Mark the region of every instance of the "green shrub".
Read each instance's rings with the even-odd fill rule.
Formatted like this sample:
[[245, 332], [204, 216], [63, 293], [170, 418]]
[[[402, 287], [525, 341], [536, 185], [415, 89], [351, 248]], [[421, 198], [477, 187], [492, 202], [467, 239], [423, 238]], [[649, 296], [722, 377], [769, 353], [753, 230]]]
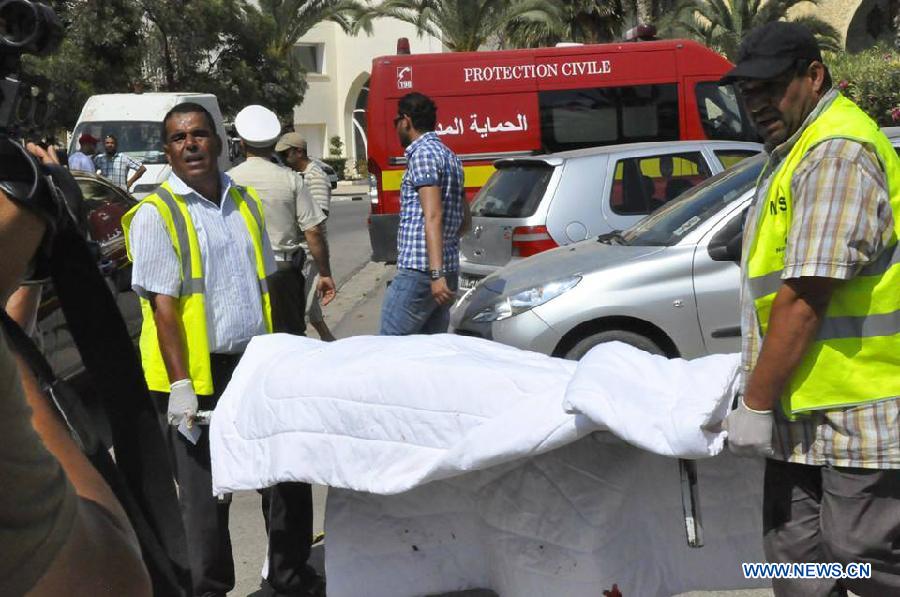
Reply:
[[343, 142], [339, 136], [336, 135], [329, 138], [329, 157], [336, 157], [334, 158], [342, 157], [344, 152], [344, 146]]
[[882, 44], [856, 54], [846, 53], [827, 55], [825, 59], [835, 84], [844, 94], [855, 102], [882, 126], [900, 126], [900, 53], [886, 44]]
[[339, 180], [344, 180], [346, 177], [346, 158], [340, 158], [330, 157], [328, 158], [323, 158], [322, 161], [331, 166], [335, 171], [337, 175]]
[[369, 175], [367, 160], [363, 159], [357, 159], [356, 162], [356, 171], [359, 179], [367, 179]]

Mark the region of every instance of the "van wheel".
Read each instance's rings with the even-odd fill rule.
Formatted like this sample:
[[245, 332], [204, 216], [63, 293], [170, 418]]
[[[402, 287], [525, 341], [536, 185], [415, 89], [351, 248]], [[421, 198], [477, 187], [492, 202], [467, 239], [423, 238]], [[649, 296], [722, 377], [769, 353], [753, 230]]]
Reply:
[[593, 334], [582, 339], [572, 348], [566, 353], [564, 358], [571, 360], [579, 360], [591, 349], [599, 344], [607, 342], [619, 341], [653, 354], [664, 356], [663, 350], [652, 340], [637, 333], [621, 330], [608, 330]]

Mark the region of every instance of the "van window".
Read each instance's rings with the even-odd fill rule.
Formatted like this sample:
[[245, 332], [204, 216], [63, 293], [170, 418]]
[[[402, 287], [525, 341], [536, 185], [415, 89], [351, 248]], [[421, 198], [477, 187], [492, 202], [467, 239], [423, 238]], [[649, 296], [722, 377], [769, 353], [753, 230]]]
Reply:
[[602, 145], [655, 140], [677, 140], [679, 136], [677, 84], [668, 84], [544, 91], [538, 93], [543, 147], [551, 152]]
[[644, 215], [649, 213], [709, 177], [710, 172], [699, 151], [683, 153], [622, 159], [617, 162], [611, 191], [610, 202], [613, 212], [620, 215]]
[[104, 152], [103, 145], [104, 137], [111, 134], [116, 137], [118, 144], [118, 151], [126, 154], [144, 164], [166, 164], [167, 160], [163, 151], [161, 126], [160, 122], [142, 121], [104, 121], [100, 122], [83, 122], [79, 123], [72, 135], [73, 141], [70, 154], [78, 149], [77, 140], [83, 133], [88, 133], [99, 140], [97, 147], [97, 152]]
[[709, 139], [759, 141], [758, 137], [743, 108], [732, 85], [720, 85], [715, 82], [701, 82], [696, 85], [695, 91], [700, 117], [704, 132]]
[[518, 163], [510, 165], [499, 164], [497, 170], [480, 190], [471, 204], [472, 216], [521, 218], [533, 215], [543, 197], [553, 171], [553, 167], [543, 162], [532, 162], [530, 163]]

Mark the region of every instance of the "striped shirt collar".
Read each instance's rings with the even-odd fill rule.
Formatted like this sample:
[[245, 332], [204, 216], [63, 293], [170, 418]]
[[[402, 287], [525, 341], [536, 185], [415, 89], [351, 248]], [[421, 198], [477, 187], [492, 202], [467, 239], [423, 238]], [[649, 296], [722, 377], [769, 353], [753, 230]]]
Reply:
[[[192, 188], [178, 177], [173, 170], [170, 174], [167, 181], [174, 193], [183, 196], [194, 195], [198, 198], [206, 201], [212, 203], [211, 201]], [[230, 176], [220, 171], [221, 195], [219, 206], [220, 207], [228, 196], [231, 187], [235, 185]]]

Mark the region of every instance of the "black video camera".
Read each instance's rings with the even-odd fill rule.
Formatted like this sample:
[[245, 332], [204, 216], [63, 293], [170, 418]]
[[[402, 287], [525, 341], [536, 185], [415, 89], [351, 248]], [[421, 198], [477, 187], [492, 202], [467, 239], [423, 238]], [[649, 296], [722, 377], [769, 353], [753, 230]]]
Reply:
[[23, 84], [20, 73], [21, 55], [28, 54], [43, 56], [52, 53], [58, 48], [63, 36], [63, 28], [56, 14], [48, 4], [27, 0], [0, 0], [0, 86], [0, 133], [13, 134], [16, 126], [39, 125], [39, 111], [45, 111], [48, 99], [37, 86]]
[[21, 136], [24, 131], [34, 131], [42, 125], [40, 114], [46, 114], [47, 96], [35, 85], [25, 83], [21, 71], [22, 54], [41, 56], [54, 52], [59, 46], [63, 35], [63, 28], [53, 9], [43, 2], [26, 0], [0, 0], [0, 189], [12, 200], [41, 216], [49, 227], [41, 250], [36, 257], [30, 280], [45, 279], [48, 274], [47, 261], [55, 234], [61, 229], [81, 226], [80, 209], [81, 193], [73, 179], [59, 166], [41, 164], [24, 149]]

